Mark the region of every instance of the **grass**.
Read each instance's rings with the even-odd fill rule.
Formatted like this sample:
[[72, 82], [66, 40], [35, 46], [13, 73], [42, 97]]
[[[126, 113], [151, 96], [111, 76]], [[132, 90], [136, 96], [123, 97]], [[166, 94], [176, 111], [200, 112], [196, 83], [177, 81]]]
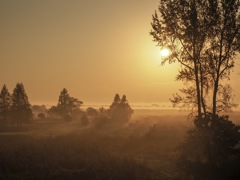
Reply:
[[18, 131], [15, 133], [8, 133], [4, 132], [0, 134], [0, 179], [82, 179], [86, 180], [99, 179], [105, 180], [116, 179], [116, 180], [139, 179], [153, 180], [158, 179], [181, 179], [182, 175], [175, 162], [176, 148], [183, 139], [185, 130], [184, 126], [170, 118], [169, 122], [158, 117], [152, 117], [148, 116], [147, 118], [138, 119], [126, 126], [121, 127], [107, 126], [103, 126], [99, 128], [89, 125], [89, 127], [81, 127], [78, 122], [64, 123], [65, 122], [34, 123], [25, 128], [25, 131]]

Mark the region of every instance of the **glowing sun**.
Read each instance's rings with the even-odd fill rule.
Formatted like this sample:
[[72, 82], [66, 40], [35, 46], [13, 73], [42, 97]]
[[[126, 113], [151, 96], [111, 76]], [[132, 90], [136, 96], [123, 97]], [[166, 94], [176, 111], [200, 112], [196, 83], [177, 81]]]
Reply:
[[171, 52], [168, 48], [164, 48], [160, 50], [160, 56], [163, 57], [168, 57], [171, 53]]

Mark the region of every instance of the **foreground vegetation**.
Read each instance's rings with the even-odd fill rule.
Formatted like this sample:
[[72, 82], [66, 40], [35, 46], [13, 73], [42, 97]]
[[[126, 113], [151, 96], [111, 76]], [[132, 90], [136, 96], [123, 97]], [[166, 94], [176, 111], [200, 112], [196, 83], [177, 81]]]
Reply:
[[[173, 122], [166, 123], [166, 121], [162, 121], [157, 117], [149, 116], [140, 120], [136, 120], [122, 127], [117, 127], [108, 125], [99, 127], [89, 125], [88, 127], [82, 126], [80, 122], [73, 122], [68, 123], [57, 121], [46, 133], [46, 127], [50, 125], [50, 121], [40, 128], [40, 124], [35, 122], [18, 132], [2, 133], [0, 137], [0, 179], [179, 179], [182, 175], [176, 165], [175, 157], [176, 155], [176, 148], [183, 138], [185, 129], [184, 126], [177, 125]], [[49, 134], [49, 132], [53, 132], [57, 129], [63, 128], [68, 133], [61, 133]], [[37, 136], [32, 129], [39, 132], [42, 132], [42, 136]], [[71, 132], [66, 130], [74, 127]]]

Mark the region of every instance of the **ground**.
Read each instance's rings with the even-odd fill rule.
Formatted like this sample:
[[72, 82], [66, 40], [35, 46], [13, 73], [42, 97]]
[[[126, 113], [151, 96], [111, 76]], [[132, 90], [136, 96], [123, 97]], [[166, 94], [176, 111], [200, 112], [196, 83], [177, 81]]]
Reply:
[[[36, 120], [29, 124], [21, 127], [12, 127], [0, 133], [0, 179], [101, 179], [183, 179], [183, 175], [177, 166], [176, 157], [178, 153], [178, 146], [184, 139], [186, 130], [192, 125], [191, 121], [186, 112], [180, 112], [171, 110], [167, 111], [155, 110], [135, 110], [135, 113], [130, 122], [121, 126], [113, 124], [110, 125], [96, 126], [92, 122], [87, 126], [82, 126], [79, 120], [74, 120], [70, 122], [54, 119]], [[238, 124], [239, 111], [230, 116]]]

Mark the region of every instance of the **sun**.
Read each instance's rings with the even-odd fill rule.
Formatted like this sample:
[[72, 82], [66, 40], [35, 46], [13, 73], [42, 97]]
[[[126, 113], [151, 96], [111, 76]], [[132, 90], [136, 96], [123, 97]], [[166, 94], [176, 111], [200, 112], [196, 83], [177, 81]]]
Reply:
[[164, 48], [160, 50], [160, 56], [166, 58], [164, 57], [168, 57], [171, 53], [171, 52], [168, 48]]

